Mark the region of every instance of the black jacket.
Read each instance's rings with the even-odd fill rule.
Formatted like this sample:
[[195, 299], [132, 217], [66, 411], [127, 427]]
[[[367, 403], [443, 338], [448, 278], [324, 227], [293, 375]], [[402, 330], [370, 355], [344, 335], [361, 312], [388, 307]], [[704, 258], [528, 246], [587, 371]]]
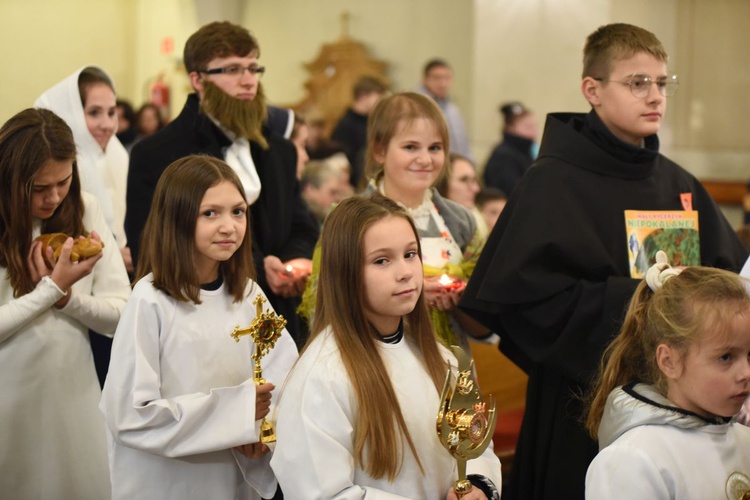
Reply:
[[509, 196], [523, 175], [533, 162], [531, 151], [534, 141], [506, 132], [502, 143], [494, 149], [485, 166], [483, 175], [485, 186], [499, 189]]

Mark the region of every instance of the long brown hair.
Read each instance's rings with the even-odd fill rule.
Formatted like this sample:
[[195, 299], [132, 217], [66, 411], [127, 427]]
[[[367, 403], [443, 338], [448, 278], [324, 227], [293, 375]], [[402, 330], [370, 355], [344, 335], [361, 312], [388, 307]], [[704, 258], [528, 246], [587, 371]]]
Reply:
[[[167, 167], [158, 181], [150, 212], [141, 239], [141, 252], [136, 273], [136, 281], [151, 272], [154, 286], [175, 299], [200, 304], [200, 282], [195, 265], [195, 230], [201, 202], [206, 191], [222, 181], [230, 181], [245, 198], [244, 189], [236, 173], [226, 163], [213, 157], [202, 155], [191, 155], [175, 161]], [[219, 264], [228, 291], [237, 302], [243, 299], [248, 280], [256, 278], [252, 258], [250, 217], [248, 212], [246, 232], [240, 248], [226, 261]]]
[[7, 121], [0, 130], [0, 265], [7, 268], [14, 296], [18, 297], [30, 292], [34, 287], [26, 262], [32, 241], [31, 192], [35, 177], [48, 160], [73, 162], [72, 177], [68, 193], [51, 217], [42, 221], [41, 232], [63, 232], [71, 236], [86, 235], [83, 220], [84, 211], [76, 162], [76, 148], [71, 130], [65, 122], [50, 110], [29, 108], [18, 113]]
[[708, 329], [713, 333], [721, 334], [727, 332], [734, 317], [740, 313], [750, 313], [750, 298], [743, 279], [736, 274], [723, 270], [705, 267], [688, 267], [678, 275], [669, 279], [657, 292], [652, 292], [645, 281], [641, 282], [629, 304], [623, 324], [618, 335], [606, 350], [602, 358], [594, 389], [591, 394], [586, 425], [592, 437], [596, 439], [607, 398], [611, 391], [617, 387], [637, 380], [652, 385], [666, 398], [668, 381], [657, 365], [656, 350], [660, 344], [666, 344], [684, 354], [700, 335]]
[[[419, 239], [416, 228], [404, 209], [391, 200], [376, 193], [370, 198], [355, 196], [342, 201], [327, 218], [321, 239], [321, 259], [316, 311], [309, 343], [330, 325], [356, 399], [356, 418], [353, 443], [354, 455], [357, 464], [375, 479], [387, 476], [390, 481], [395, 478], [403, 463], [404, 439], [421, 468], [421, 464], [387, 371], [379, 354], [377, 332], [367, 319], [365, 295], [363, 241], [365, 233], [374, 223], [389, 217], [399, 217], [409, 222], [418, 243]], [[415, 346], [421, 356], [424, 367], [438, 391], [445, 378], [447, 366], [440, 354], [424, 298], [420, 295], [414, 310], [404, 317], [404, 338]]]

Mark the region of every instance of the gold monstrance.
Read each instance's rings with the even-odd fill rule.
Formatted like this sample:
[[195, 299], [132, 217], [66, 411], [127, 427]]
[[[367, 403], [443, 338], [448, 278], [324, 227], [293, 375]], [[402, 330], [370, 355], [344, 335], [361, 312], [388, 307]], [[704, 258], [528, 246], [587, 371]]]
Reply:
[[734, 471], [729, 477], [726, 482], [726, 498], [729, 500], [750, 500], [750, 477], [740, 472]]
[[454, 387], [452, 371], [448, 369], [445, 383], [441, 396], [441, 403], [437, 418], [437, 434], [442, 444], [457, 461], [458, 471], [458, 479], [453, 486], [459, 499], [472, 489], [472, 485], [466, 478], [466, 461], [480, 456], [490, 443], [496, 421], [495, 400], [490, 394], [489, 405], [483, 399], [473, 374], [473, 362], [459, 346], [451, 346], [458, 362], [458, 372]]
[[[266, 384], [266, 380], [262, 376], [260, 359], [272, 349], [280, 336], [287, 322], [283, 316], [277, 316], [274, 311], [263, 312], [262, 304], [266, 301], [264, 297], [260, 295], [252, 302], [256, 305], [256, 316], [248, 328], [240, 328], [238, 324], [230, 335], [238, 343], [241, 336], [250, 334], [255, 344], [255, 350], [251, 357], [254, 361], [254, 382], [258, 385]], [[271, 443], [276, 441], [275, 429], [272, 423], [263, 418], [261, 425], [261, 443]]]

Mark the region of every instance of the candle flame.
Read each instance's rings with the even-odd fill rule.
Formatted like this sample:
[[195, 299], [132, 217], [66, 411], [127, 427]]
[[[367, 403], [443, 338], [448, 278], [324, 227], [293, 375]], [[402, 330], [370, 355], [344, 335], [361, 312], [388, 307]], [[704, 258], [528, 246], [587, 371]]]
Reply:
[[447, 274], [443, 274], [440, 278], [438, 282], [444, 286], [445, 286], [449, 285], [453, 283], [453, 281]]

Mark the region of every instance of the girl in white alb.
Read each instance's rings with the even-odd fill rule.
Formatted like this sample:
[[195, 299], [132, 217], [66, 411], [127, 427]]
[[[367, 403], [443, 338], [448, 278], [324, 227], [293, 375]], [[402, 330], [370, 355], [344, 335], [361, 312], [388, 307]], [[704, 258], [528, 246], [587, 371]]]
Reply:
[[[101, 394], [89, 342], [89, 328], [112, 337], [130, 291], [129, 281], [115, 241], [95, 198], [81, 190], [76, 161], [76, 147], [70, 127], [59, 117], [47, 109], [26, 109], [13, 116], [0, 130], [0, 378], [4, 387], [0, 403], [0, 497], [12, 499], [108, 499], [110, 491], [104, 425], [97, 407]], [[44, 248], [35, 238], [42, 233], [64, 233], [71, 237], [88, 236], [105, 244], [100, 254], [76, 262], [72, 261], [73, 237], [64, 242], [59, 258], [55, 262], [51, 247]]]
[[262, 358], [263, 377], [269, 382], [255, 387], [252, 355], [256, 346], [250, 336], [242, 336], [237, 343], [230, 335], [236, 327], [247, 328], [256, 317], [259, 296], [263, 311], [273, 311], [258, 285], [253, 280], [252, 253], [246, 203], [242, 185], [233, 170], [221, 160], [205, 156], [188, 156], [170, 165], [161, 176], [144, 234], [137, 274], [139, 278], [118, 326], [118, 337], [113, 346], [112, 361], [100, 407], [105, 417], [109, 436], [112, 495], [114, 499], [253, 499], [273, 497], [277, 484], [269, 465], [270, 449], [260, 442], [260, 420], [269, 412], [272, 388], [283, 381], [297, 357], [297, 349], [285, 328], [269, 353]]
[[[376, 193], [370, 197], [352, 197], [339, 204], [326, 219], [321, 242], [321, 258], [316, 311], [310, 338], [285, 384], [276, 409], [278, 440], [271, 463], [285, 497], [296, 499], [457, 499], [451, 485], [458, 478], [455, 460], [441, 444], [436, 433], [436, 419], [440, 404], [440, 392], [449, 367], [455, 368], [455, 357], [436, 342], [423, 293], [423, 276], [419, 234], [405, 210], [391, 200]], [[500, 499], [501, 466], [490, 445], [480, 457], [468, 462], [469, 479], [473, 487], [464, 500]]]

